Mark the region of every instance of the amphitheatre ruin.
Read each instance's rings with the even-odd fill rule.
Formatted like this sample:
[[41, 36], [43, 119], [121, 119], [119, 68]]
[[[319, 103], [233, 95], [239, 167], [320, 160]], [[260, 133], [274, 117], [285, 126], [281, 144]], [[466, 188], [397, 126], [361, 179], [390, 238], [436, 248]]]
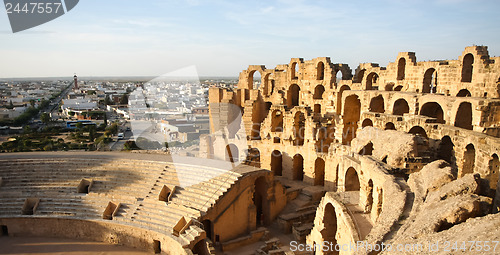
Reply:
[[[196, 158], [144, 153], [79, 152], [51, 153], [0, 153], [0, 225], [3, 236], [44, 236], [90, 240], [122, 245], [164, 254], [500, 254], [500, 213], [499, 157], [500, 148], [500, 57], [490, 57], [486, 46], [469, 46], [454, 60], [418, 61], [415, 52], [401, 52], [385, 67], [372, 63], [362, 63], [353, 71], [347, 64], [335, 63], [328, 56], [308, 60], [293, 57], [289, 63], [269, 69], [261, 65], [252, 65], [240, 73], [237, 89], [209, 88], [211, 133], [200, 139], [200, 155]], [[325, 242], [340, 249], [326, 249]], [[379, 250], [382, 245], [393, 249]]]

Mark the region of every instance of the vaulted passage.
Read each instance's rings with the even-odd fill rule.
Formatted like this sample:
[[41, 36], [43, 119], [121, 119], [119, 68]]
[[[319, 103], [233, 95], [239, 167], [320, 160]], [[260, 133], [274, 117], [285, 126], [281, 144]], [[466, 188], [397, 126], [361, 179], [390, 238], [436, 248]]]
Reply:
[[439, 145], [437, 153], [438, 159], [442, 159], [451, 164], [455, 164], [454, 149], [454, 145], [450, 137], [448, 136], [444, 136], [441, 140], [441, 141]]
[[466, 102], [462, 102], [459, 106], [456, 116], [454, 126], [466, 129], [471, 130], [473, 129], [472, 120], [472, 107], [471, 103]]
[[474, 56], [470, 53], [464, 56], [463, 60], [462, 73], [462, 77], [461, 81], [464, 82], [471, 82], [472, 80], [473, 66], [474, 60]]
[[267, 192], [268, 186], [265, 177], [261, 176], [261, 177], [257, 178], [254, 185], [254, 192], [253, 201], [256, 208], [256, 225], [261, 226], [265, 224], [269, 224], [271, 219], [269, 217], [269, 209], [268, 205]]
[[380, 113], [384, 113], [385, 112], [384, 107], [384, 99], [381, 94], [379, 96], [372, 98], [370, 102], [370, 112]]
[[399, 99], [395, 101], [393, 109], [393, 115], [399, 115], [401, 116], [406, 113], [409, 113], [409, 106], [406, 100], [404, 99]]
[[434, 68], [430, 68], [425, 72], [424, 76], [423, 83], [422, 93], [436, 93], [437, 81], [437, 73], [435, 69]]
[[323, 85], [319, 85], [315, 87], [314, 96], [313, 94], [313, 99], [323, 99], [323, 96], [325, 89]]
[[397, 80], [404, 80], [405, 78], [406, 58], [400, 58], [398, 62], [398, 67]]
[[287, 105], [290, 109], [294, 107], [299, 105], [299, 101], [300, 87], [296, 84], [292, 84], [289, 88], [287, 93]]
[[377, 85], [378, 79], [379, 77], [377, 73], [372, 72], [367, 76], [366, 85], [366, 90], [374, 90]]
[[444, 114], [443, 110], [439, 104], [435, 102], [428, 102], [423, 105], [420, 111], [420, 115], [426, 116], [428, 117], [435, 118], [437, 121], [437, 123], [445, 123], [444, 118]]
[[305, 117], [304, 113], [300, 112], [296, 112], [294, 119], [294, 124], [293, 128], [294, 134], [294, 145], [298, 146], [302, 146], [304, 144], [305, 134]]
[[[324, 241], [326, 241], [331, 245], [335, 246], [337, 243], [336, 237], [337, 229], [337, 217], [335, 209], [332, 204], [328, 203], [325, 207], [323, 219], [324, 228], [321, 232], [322, 237]], [[328, 251], [323, 253], [324, 254], [330, 255], [335, 254], [340, 254], [334, 250], [333, 251], [329, 250]]]
[[475, 148], [473, 144], [469, 144], [466, 146], [466, 150], [464, 153], [463, 159], [462, 172], [460, 176], [462, 177], [466, 174], [470, 173], [474, 173], [475, 163]]
[[357, 171], [352, 167], [349, 167], [345, 175], [345, 191], [360, 191], [360, 183]]
[[325, 161], [321, 158], [317, 158], [315, 162], [315, 172], [314, 185], [317, 186], [324, 186], [325, 172]]
[[282, 112], [278, 110], [274, 110], [272, 113], [271, 126], [271, 132], [283, 132], [283, 116]]
[[358, 122], [360, 118], [361, 103], [357, 95], [351, 95], [346, 98], [344, 106], [344, 112], [343, 116], [344, 120], [344, 125], [342, 137], [342, 144], [346, 145], [351, 143], [352, 139], [356, 137], [356, 131], [358, 127]]
[[271, 170], [274, 174], [276, 176], [282, 176], [282, 155], [280, 151], [276, 150], [274, 150], [271, 154]]
[[488, 163], [489, 176], [490, 182], [490, 188], [494, 190], [496, 189], [499, 178], [499, 171], [500, 165], [499, 158], [497, 154], [493, 154], [490, 159]]
[[294, 180], [298, 180], [302, 181], [303, 179], [304, 173], [304, 169], [303, 164], [304, 160], [302, 156], [300, 154], [296, 154], [293, 158], [292, 175], [292, 179]]

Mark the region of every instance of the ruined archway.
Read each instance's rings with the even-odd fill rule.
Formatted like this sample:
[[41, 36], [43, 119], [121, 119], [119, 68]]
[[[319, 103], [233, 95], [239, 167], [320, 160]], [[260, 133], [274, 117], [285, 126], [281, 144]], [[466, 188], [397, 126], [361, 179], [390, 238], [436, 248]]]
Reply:
[[497, 188], [497, 184], [499, 179], [499, 171], [500, 165], [499, 158], [497, 154], [493, 154], [490, 159], [488, 163], [488, 167], [490, 184], [490, 189], [494, 190]]
[[450, 137], [448, 136], [443, 136], [438, 147], [437, 154], [438, 159], [441, 159], [453, 165], [455, 161], [454, 156], [454, 145]]
[[260, 226], [265, 225], [270, 223], [268, 200], [267, 195], [268, 185], [266, 180], [263, 175], [255, 180], [254, 187], [254, 191], [253, 200], [256, 210], [256, 226]]
[[260, 72], [256, 70], [251, 70], [248, 77], [248, 86], [250, 89], [254, 89], [256, 90], [260, 88], [261, 84], [261, 74]]
[[283, 163], [282, 157], [283, 159], [281, 152], [277, 150], [274, 150], [271, 154], [271, 171], [273, 172], [275, 176], [282, 176], [282, 161]]
[[[322, 239], [327, 242], [331, 245], [335, 246], [337, 243], [336, 237], [337, 229], [337, 215], [335, 209], [331, 203], [329, 203], [325, 206], [323, 218], [323, 223], [324, 227], [321, 231]], [[329, 249], [328, 251], [324, 251], [323, 254], [329, 254], [327, 255], [335, 254], [339, 254], [335, 250], [334, 248], [333, 251]]]
[[435, 69], [433, 68], [428, 68], [424, 74], [423, 85], [422, 89], [422, 93], [434, 93], [436, 92], [437, 82], [437, 73]]
[[357, 171], [352, 167], [349, 167], [345, 175], [345, 191], [360, 191], [360, 182]]
[[294, 107], [299, 105], [299, 103], [300, 87], [296, 84], [292, 84], [289, 88], [287, 92], [287, 105], [290, 109]]
[[382, 95], [379, 95], [371, 99], [369, 108], [370, 112], [380, 113], [384, 113], [385, 111], [384, 103], [384, 99]]
[[343, 117], [344, 125], [342, 137], [342, 144], [346, 145], [350, 143], [356, 136], [356, 131], [358, 127], [358, 122], [360, 118], [361, 103], [357, 95], [351, 95], [345, 98], [344, 111]]
[[457, 94], [456, 96], [459, 97], [471, 97], [471, 92], [467, 89], [461, 89]]
[[463, 59], [462, 72], [461, 82], [466, 82], [470, 83], [472, 80], [473, 66], [474, 60], [474, 56], [470, 53], [469, 53], [465, 55]]
[[238, 147], [234, 144], [231, 143], [226, 146], [225, 154], [225, 158], [227, 162], [228, 161], [232, 163], [238, 162], [239, 160], [239, 152]]
[[473, 129], [472, 120], [472, 107], [471, 103], [467, 102], [462, 102], [459, 106], [455, 119], [455, 121], [454, 126], [466, 129], [471, 130]]
[[315, 88], [314, 92], [313, 99], [323, 99], [323, 94], [325, 91], [325, 89], [323, 85], [317, 85]]
[[350, 87], [347, 85], [343, 85], [339, 90], [339, 92], [337, 94], [337, 113], [339, 114], [341, 113], [342, 105], [342, 95], [345, 90], [350, 90]]
[[415, 126], [411, 128], [408, 133], [420, 136], [424, 138], [428, 138], [426, 131], [421, 127], [419, 126]]
[[323, 62], [318, 62], [317, 67], [317, 76], [316, 74], [317, 80], [322, 80], [324, 79], [325, 67]]
[[271, 125], [271, 132], [283, 132], [283, 115], [281, 111], [279, 110], [275, 110], [272, 112]]
[[391, 122], [387, 122], [389, 123], [386, 123], [384, 130], [396, 130], [395, 125], [395, 124]]
[[293, 181], [294, 180], [298, 180], [302, 181], [303, 180], [304, 172], [304, 165], [303, 167], [304, 160], [302, 156], [303, 155], [297, 154], [293, 157], [292, 176]]
[[362, 123], [362, 128], [366, 127], [367, 126], [372, 126], [373, 128], [373, 123], [371, 119], [367, 118], [368, 119], [364, 119]]
[[420, 115], [426, 116], [431, 118], [435, 118], [437, 123], [441, 123], [443, 124], [445, 123], [444, 118], [444, 113], [442, 108], [439, 103], [435, 102], [428, 102], [423, 105], [420, 111]]
[[474, 173], [475, 163], [475, 157], [476, 153], [475, 152], [475, 148], [473, 144], [469, 144], [466, 146], [466, 150], [464, 153], [463, 160], [462, 169], [460, 177], [462, 177], [466, 174], [470, 173]]
[[405, 78], [406, 58], [400, 58], [398, 62], [398, 69], [397, 76], [397, 80], [404, 80]]
[[295, 63], [292, 63], [291, 68], [290, 66], [291, 79], [298, 79], [298, 71], [299, 67], [297, 62], [293, 62]]
[[379, 77], [377, 73], [373, 72], [369, 74], [366, 79], [366, 90], [371, 90], [376, 89], [373, 87], [376, 87], [378, 80]]
[[325, 176], [325, 161], [321, 158], [317, 158], [315, 162], [315, 168], [314, 172], [315, 174], [314, 181], [314, 185], [317, 186], [324, 186]]
[[304, 144], [305, 136], [305, 116], [303, 112], [296, 112], [295, 116], [294, 117], [294, 124], [293, 128], [294, 134], [294, 145], [298, 146], [302, 146]]
[[409, 107], [408, 102], [404, 99], [401, 98], [401, 99], [396, 100], [393, 107], [393, 115], [399, 115], [401, 116], [406, 113], [409, 113]]

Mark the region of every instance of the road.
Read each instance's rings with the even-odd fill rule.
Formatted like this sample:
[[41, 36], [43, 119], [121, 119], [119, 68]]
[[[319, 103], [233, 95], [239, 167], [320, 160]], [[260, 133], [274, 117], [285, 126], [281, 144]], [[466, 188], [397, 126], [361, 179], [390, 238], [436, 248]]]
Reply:
[[[119, 132], [125, 133], [124, 134], [124, 139], [118, 140], [116, 135], [115, 137], [114, 135], [113, 139], [115, 142], [110, 143], [110, 150], [115, 151], [121, 151], [124, 147], [125, 142], [132, 138], [133, 138], [133, 133], [130, 128], [131, 128], [130, 122], [125, 121], [125, 122], [120, 125]], [[127, 128], [129, 128], [129, 131], [127, 131]]]

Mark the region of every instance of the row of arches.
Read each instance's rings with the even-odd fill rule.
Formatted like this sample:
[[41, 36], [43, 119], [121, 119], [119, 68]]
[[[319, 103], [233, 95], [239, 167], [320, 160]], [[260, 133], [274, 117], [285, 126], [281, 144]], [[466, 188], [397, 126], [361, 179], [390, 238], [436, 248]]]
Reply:
[[[292, 159], [291, 179], [293, 180], [304, 181], [304, 160], [303, 156], [299, 154], [295, 154]], [[324, 186], [325, 180], [325, 163], [324, 159], [318, 157], [315, 161], [314, 166], [314, 186]], [[271, 154], [271, 170], [275, 176], [283, 176], [283, 154], [278, 150], [274, 150]]]

